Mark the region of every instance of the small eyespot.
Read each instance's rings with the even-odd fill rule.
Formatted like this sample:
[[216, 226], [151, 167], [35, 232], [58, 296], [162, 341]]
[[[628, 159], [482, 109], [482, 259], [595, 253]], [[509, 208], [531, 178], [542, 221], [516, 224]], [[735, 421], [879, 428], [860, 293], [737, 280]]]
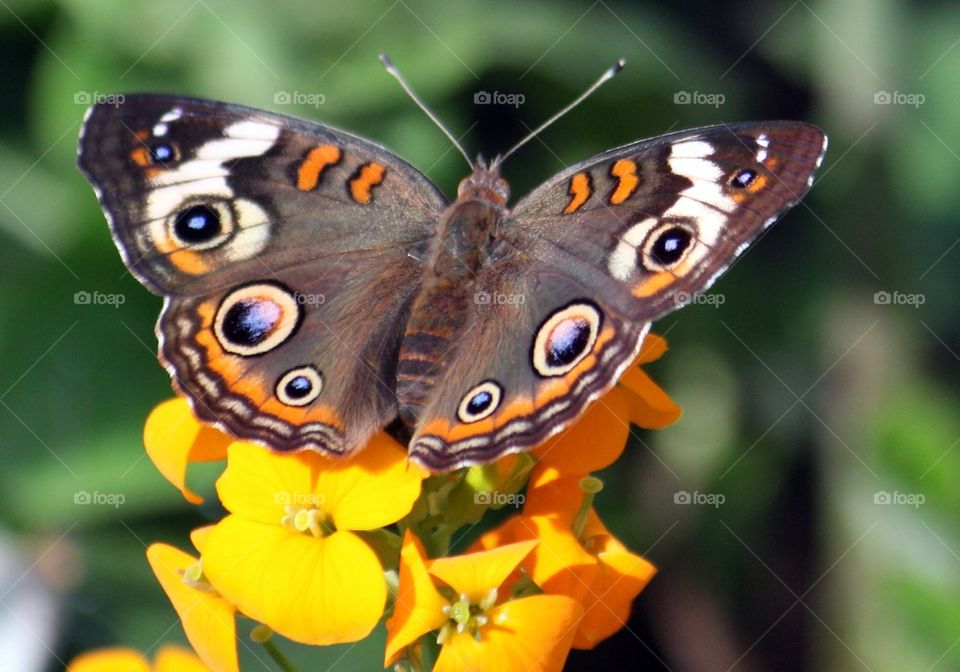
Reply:
[[542, 376], [552, 377], [566, 374], [582, 361], [592, 349], [598, 335], [603, 316], [593, 303], [578, 301], [556, 311], [545, 320], [538, 330], [533, 345], [531, 358], [535, 371]]
[[178, 155], [175, 147], [169, 143], [163, 142], [152, 145], [149, 149], [149, 153], [152, 163], [157, 164], [168, 164], [177, 160]]
[[217, 311], [214, 322], [214, 332], [219, 344], [225, 351], [245, 357], [261, 355], [278, 347], [295, 333], [303, 317], [302, 309], [288, 289], [278, 284], [270, 283], [255, 283], [232, 290], [222, 301]]
[[279, 378], [276, 387], [276, 394], [280, 401], [289, 406], [306, 406], [318, 398], [323, 389], [323, 376], [316, 368], [308, 365], [292, 369]]
[[497, 383], [488, 379], [473, 388], [464, 395], [458, 408], [457, 415], [459, 420], [465, 423], [473, 423], [488, 417], [496, 411], [500, 404], [502, 397], [502, 387]]
[[673, 223], [666, 223], [652, 230], [647, 236], [647, 240], [638, 252], [642, 266], [648, 271], [655, 272], [670, 270], [678, 265], [687, 255], [692, 248], [695, 241], [695, 235], [692, 229], [685, 225], [680, 225]]
[[221, 234], [223, 229], [220, 215], [216, 210], [205, 204], [198, 204], [187, 208], [179, 212], [175, 218], [173, 228], [176, 237], [187, 244], [195, 245], [209, 242]]
[[730, 181], [730, 186], [739, 189], [744, 189], [748, 187], [753, 183], [757, 176], [755, 171], [748, 169], [744, 169], [735, 174]]

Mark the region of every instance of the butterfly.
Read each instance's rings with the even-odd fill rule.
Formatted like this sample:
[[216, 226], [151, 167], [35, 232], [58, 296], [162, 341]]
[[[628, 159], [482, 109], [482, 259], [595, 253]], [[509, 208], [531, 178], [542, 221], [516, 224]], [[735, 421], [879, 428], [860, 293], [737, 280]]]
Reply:
[[531, 449], [576, 420], [634, 361], [652, 322], [708, 288], [741, 252], [808, 190], [826, 149], [826, 136], [815, 125], [789, 121], [727, 124], [677, 132], [620, 146], [569, 167], [509, 207], [509, 186], [500, 173], [502, 158], [475, 161], [452, 203], [422, 173], [383, 147], [335, 128], [244, 106], [168, 95], [141, 94], [95, 105], [88, 111], [80, 138], [78, 164], [96, 192], [124, 262], [141, 283], [165, 300], [158, 322], [159, 355], [179, 392], [192, 402], [196, 416], [237, 436], [285, 453], [306, 450], [342, 457], [361, 449], [374, 433], [399, 417], [409, 434], [409, 457], [435, 473], [493, 461], [506, 454]]

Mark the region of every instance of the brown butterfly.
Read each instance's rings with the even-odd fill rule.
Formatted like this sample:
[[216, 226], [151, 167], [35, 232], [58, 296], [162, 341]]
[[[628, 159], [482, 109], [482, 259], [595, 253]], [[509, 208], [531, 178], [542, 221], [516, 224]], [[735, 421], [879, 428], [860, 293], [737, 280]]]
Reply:
[[[314, 450], [339, 457], [360, 449], [375, 431], [399, 416], [410, 432], [409, 456], [434, 472], [452, 470], [532, 448], [577, 419], [590, 402], [610, 388], [635, 358], [651, 322], [707, 288], [758, 235], [807, 191], [826, 148], [826, 136], [811, 124], [784, 121], [727, 124], [674, 133], [618, 147], [570, 167], [508, 208], [509, 187], [500, 174], [501, 159], [475, 161], [453, 204], [418, 170], [376, 144], [327, 126], [242, 106], [166, 95], [133, 95], [89, 109], [80, 139], [79, 167], [94, 185], [125, 263], [148, 289], [166, 298], [157, 326], [161, 360], [200, 418], [279, 452]], [[619, 70], [620, 62], [587, 92]]]

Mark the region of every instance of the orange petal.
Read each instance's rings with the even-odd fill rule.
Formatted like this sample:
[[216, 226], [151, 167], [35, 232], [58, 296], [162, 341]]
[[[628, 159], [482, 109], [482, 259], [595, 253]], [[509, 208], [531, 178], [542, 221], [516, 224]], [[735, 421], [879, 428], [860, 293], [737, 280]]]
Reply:
[[301, 643], [320, 645], [357, 641], [367, 636], [380, 619], [386, 603], [387, 589], [382, 567], [374, 551], [353, 532], [341, 531], [319, 538], [274, 525], [267, 525], [230, 514], [220, 522], [210, 534], [202, 557], [204, 572], [212, 585], [246, 615], [270, 627], [283, 636]]
[[84, 653], [73, 659], [67, 666], [67, 672], [150, 672], [150, 667], [147, 661], [141, 653], [132, 649], [121, 647], [99, 649]]
[[155, 663], [154, 668], [155, 672], [210, 672], [210, 668], [203, 664], [201, 660], [191, 652], [181, 647], [170, 645], [165, 645], [159, 649], [155, 659]]
[[444, 643], [435, 667], [435, 672], [486, 672], [490, 670], [512, 670], [552, 672], [561, 670], [568, 654], [582, 607], [574, 600], [566, 596], [538, 595], [502, 603], [489, 612], [490, 622], [481, 629], [479, 640], [468, 632], [453, 635]]
[[667, 341], [662, 337], [652, 333], [648, 333], [645, 338], [638, 356], [633, 365], [637, 366], [654, 361], [660, 358], [668, 350]]
[[318, 473], [315, 489], [324, 499], [323, 509], [329, 513], [338, 529], [361, 530], [372, 530], [395, 522], [410, 512], [420, 493], [422, 481], [428, 474], [423, 468], [409, 461], [406, 449], [384, 432], [379, 432], [352, 458], [336, 462], [333, 467]]
[[590, 510], [584, 532], [585, 544], [598, 561], [597, 570], [588, 593], [581, 602], [584, 607], [584, 615], [578, 627], [573, 646], [579, 649], [590, 649], [622, 628], [629, 618], [632, 602], [654, 576], [656, 568], [645, 559], [631, 552], [609, 533], [595, 512]]
[[620, 380], [620, 385], [624, 390], [629, 408], [629, 419], [631, 423], [640, 427], [650, 429], [660, 429], [670, 425], [680, 418], [682, 410], [641, 368], [633, 367], [627, 371]]
[[623, 451], [629, 436], [629, 412], [626, 398], [622, 390], [615, 388], [594, 402], [573, 426], [548, 439], [534, 450], [540, 461], [540, 468], [550, 467], [561, 473], [585, 475], [608, 466], [618, 459]]
[[441, 627], [448, 619], [441, 609], [449, 603], [437, 590], [427, 570], [425, 551], [421, 541], [408, 529], [405, 534], [401, 551], [399, 569], [399, 587], [393, 614], [386, 624], [387, 630], [387, 640], [384, 663], [385, 668], [390, 667], [399, 657], [403, 649], [411, 644], [424, 634]]
[[556, 518], [562, 521], [565, 527], [570, 528], [583, 502], [584, 492], [580, 486], [582, 475], [565, 476], [555, 472], [543, 471], [538, 467], [528, 486], [523, 512], [525, 516], [544, 516]]
[[455, 556], [449, 556], [436, 559], [429, 564], [429, 571], [431, 575], [443, 581], [459, 594], [466, 594], [471, 603], [479, 603], [493, 589], [498, 589], [536, 545], [537, 541], [526, 541], [499, 547], [491, 550]]
[[193, 504], [203, 503], [203, 498], [189, 490], [186, 485], [187, 466], [191, 462], [215, 461], [225, 459], [227, 446], [233, 440], [223, 433], [198, 421], [186, 401], [178, 397], [162, 403], [153, 409], [145, 423], [143, 439], [147, 454], [164, 477], [181, 491], [186, 499]]
[[198, 589], [184, 582], [183, 572], [196, 563], [197, 559], [169, 545], [158, 543], [147, 548], [147, 559], [160, 584], [180, 617], [183, 628], [188, 640], [202, 660], [215, 672], [237, 672], [235, 607], [215, 592]]

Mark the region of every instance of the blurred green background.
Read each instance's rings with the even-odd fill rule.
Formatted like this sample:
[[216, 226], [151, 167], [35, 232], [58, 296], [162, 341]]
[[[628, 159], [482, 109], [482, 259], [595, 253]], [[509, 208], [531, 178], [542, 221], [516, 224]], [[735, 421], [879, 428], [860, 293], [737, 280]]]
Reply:
[[[619, 56], [629, 61], [625, 72], [509, 161], [504, 169], [517, 197], [571, 163], [633, 139], [720, 121], [784, 118], [812, 121], [828, 131], [831, 147], [811, 195], [758, 243], [714, 288], [715, 301], [668, 316], [654, 327], [670, 341], [671, 351], [648, 370], [686, 410], [681, 422], [666, 431], [639, 433], [625, 457], [607, 472], [599, 506], [612, 531], [659, 566], [661, 572], [637, 601], [628, 627], [593, 652], [572, 654], [568, 669], [719, 670], [960, 670], [960, 400], [956, 394], [960, 361], [958, 182], [960, 169], [960, 14], [954, 2], [899, 2], [895, 0], [631, 3], [611, 0], [580, 3], [536, 0], [231, 3], [225, 0], [0, 0], [0, 415], [0, 670], [55, 670], [80, 650], [118, 642], [148, 650], [165, 641], [183, 641], [175, 616], [143, 559], [145, 544], [161, 539], [187, 548], [186, 532], [218, 512], [189, 507], [144, 458], [141, 425], [152, 406], [171, 395], [168, 378], [156, 361], [153, 324], [161, 303], [126, 274], [91, 190], [74, 167], [76, 141], [86, 104], [106, 94], [142, 90], [175, 92], [260, 106], [337, 125], [381, 142], [425, 171], [450, 195], [466, 172], [462, 160], [376, 61], [377, 52], [387, 51], [426, 100], [473, 152], [501, 152], [577, 94]], [[307, 669], [378, 669], [383, 633], [371, 643], [325, 651], [284, 646]], [[523, 105], [477, 105], [473, 96], [482, 91], [523, 95]], [[76, 292], [122, 294], [120, 306], [76, 304]], [[83, 504], [78, 492], [122, 495], [122, 506]], [[246, 669], [270, 669], [244, 649]], [[193, 480], [209, 493], [202, 469]]]

